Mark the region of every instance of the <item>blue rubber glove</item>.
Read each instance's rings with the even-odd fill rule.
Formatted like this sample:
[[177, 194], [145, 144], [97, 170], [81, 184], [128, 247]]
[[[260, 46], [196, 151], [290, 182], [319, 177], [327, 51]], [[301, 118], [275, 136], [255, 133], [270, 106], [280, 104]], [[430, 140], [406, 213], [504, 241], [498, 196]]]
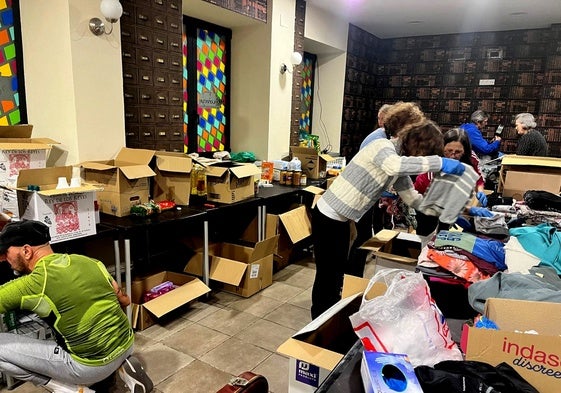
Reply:
[[493, 217], [493, 213], [487, 209], [482, 207], [472, 207], [469, 209], [469, 213], [471, 216], [484, 217]]
[[462, 175], [465, 170], [464, 164], [457, 160], [445, 158], [441, 158], [441, 171], [447, 174], [460, 175]]
[[472, 229], [472, 225], [471, 225], [470, 221], [465, 218], [461, 216], [459, 216], [456, 221], [455, 224], [467, 231]]
[[486, 207], [488, 202], [487, 197], [485, 193], [481, 191], [477, 192], [476, 196], [481, 205], [481, 206]]

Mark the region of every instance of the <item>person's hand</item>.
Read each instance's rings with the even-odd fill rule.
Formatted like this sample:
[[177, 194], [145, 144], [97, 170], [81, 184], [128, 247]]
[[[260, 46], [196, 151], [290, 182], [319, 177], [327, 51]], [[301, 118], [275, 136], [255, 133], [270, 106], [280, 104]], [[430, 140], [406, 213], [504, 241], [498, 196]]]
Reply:
[[499, 141], [500, 142], [502, 140], [500, 136], [496, 135], [495, 137], [495, 141]]
[[465, 170], [465, 166], [460, 161], [452, 159], [446, 158], [441, 158], [441, 171], [447, 174], [459, 175], [463, 174]]
[[478, 193], [477, 191], [476, 197], [481, 205], [481, 206], [486, 207], [488, 202], [487, 197], [485, 193], [481, 191], [479, 191]]
[[455, 224], [464, 230], [468, 231], [472, 229], [472, 226], [469, 220], [468, 220], [462, 216], [459, 216], [456, 221]]
[[482, 207], [472, 207], [469, 209], [469, 213], [471, 216], [482, 217], [493, 217], [493, 213], [487, 209]]

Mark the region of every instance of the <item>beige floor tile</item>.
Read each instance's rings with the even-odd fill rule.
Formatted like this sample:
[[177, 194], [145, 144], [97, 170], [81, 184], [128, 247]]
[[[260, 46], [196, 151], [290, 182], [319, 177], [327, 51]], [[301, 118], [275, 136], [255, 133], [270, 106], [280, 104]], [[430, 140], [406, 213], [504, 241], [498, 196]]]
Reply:
[[261, 292], [262, 296], [273, 298], [283, 302], [288, 301], [302, 293], [304, 289], [299, 287], [287, 284], [284, 282], [274, 282], [271, 286], [265, 289]]
[[283, 302], [269, 297], [265, 297], [259, 293], [247, 298], [241, 299], [234, 302], [230, 303], [229, 308], [241, 311], [254, 315], [258, 317], [262, 317], [267, 314], [271, 312], [280, 306]]
[[289, 273], [281, 279], [278, 280], [283, 283], [304, 289], [310, 288], [313, 284], [314, 279], [315, 275], [315, 270], [307, 268], [303, 268], [303, 269]]
[[269, 391], [273, 393], [284, 393], [288, 392], [288, 372], [289, 362], [288, 358], [282, 356], [274, 353], [260, 364], [252, 371], [258, 374], [265, 376], [269, 384]]
[[196, 358], [198, 358], [213, 349], [227, 340], [230, 336], [196, 323], [191, 324], [186, 327], [161, 341], [163, 344], [178, 351], [185, 353]]
[[184, 318], [193, 322], [197, 322], [216, 311], [222, 308], [220, 305], [220, 307], [209, 303], [197, 301], [191, 304], [191, 308], [185, 313]]
[[218, 369], [229, 373], [233, 375], [237, 375], [247, 370], [251, 370], [270, 356], [272, 352], [268, 351], [246, 342], [240, 340], [236, 338], [230, 338], [219, 346], [199, 359]]
[[214, 290], [211, 294], [207, 300], [207, 304], [212, 304], [216, 306], [222, 307], [227, 306], [231, 303], [240, 299], [241, 297], [224, 291]]
[[289, 304], [284, 304], [271, 313], [266, 315], [264, 319], [271, 321], [292, 329], [299, 330], [303, 327], [307, 325], [311, 320], [310, 310], [306, 309]]
[[201, 361], [196, 360], [180, 370], [174, 375], [161, 383], [157, 387], [162, 393], [181, 393], [185, 392], [194, 393], [209, 393], [218, 391], [223, 386], [228, 383], [232, 375], [228, 373], [219, 370]]
[[155, 344], [146, 348], [142, 352], [138, 352], [134, 355], [142, 362], [147, 373], [154, 383], [156, 385], [177, 373], [182, 368], [192, 362], [194, 358], [184, 353], [166, 346], [160, 343]]
[[270, 351], [275, 352], [279, 345], [284, 342], [297, 331], [267, 320], [259, 320], [246, 329], [243, 330], [234, 337]]
[[298, 295], [294, 297], [287, 301], [287, 303], [303, 308], [309, 310], [311, 309], [311, 305], [312, 303], [311, 298], [312, 288], [309, 288]]
[[259, 318], [251, 314], [228, 308], [217, 310], [217, 311], [199, 321], [198, 323], [209, 328], [213, 329], [228, 335], [233, 336], [253, 323]]
[[164, 338], [182, 329], [188, 325], [194, 323], [192, 322], [180, 317], [173, 319], [168, 318], [157, 320], [159, 322], [143, 330], [138, 332], [144, 336], [144, 337], [149, 338], [155, 341], [159, 341]]

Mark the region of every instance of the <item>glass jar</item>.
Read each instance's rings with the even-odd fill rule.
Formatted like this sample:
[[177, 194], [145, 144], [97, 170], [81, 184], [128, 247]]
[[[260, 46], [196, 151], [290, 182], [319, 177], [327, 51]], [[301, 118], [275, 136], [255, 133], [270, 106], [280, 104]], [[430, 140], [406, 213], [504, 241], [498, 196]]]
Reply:
[[292, 185], [297, 186], [301, 185], [300, 184], [301, 176], [302, 175], [301, 170], [296, 170], [293, 172], [292, 179]]

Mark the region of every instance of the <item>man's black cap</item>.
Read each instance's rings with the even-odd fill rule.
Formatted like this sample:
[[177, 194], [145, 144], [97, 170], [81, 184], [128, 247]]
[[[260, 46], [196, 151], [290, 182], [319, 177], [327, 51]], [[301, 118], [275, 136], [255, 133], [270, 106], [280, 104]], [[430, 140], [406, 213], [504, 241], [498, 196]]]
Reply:
[[10, 246], [19, 246], [28, 245], [33, 246], [42, 245], [49, 242], [51, 239], [49, 231], [49, 227], [41, 222], [32, 220], [25, 220], [23, 221], [11, 222], [5, 225], [0, 234], [0, 254], [4, 254]]

